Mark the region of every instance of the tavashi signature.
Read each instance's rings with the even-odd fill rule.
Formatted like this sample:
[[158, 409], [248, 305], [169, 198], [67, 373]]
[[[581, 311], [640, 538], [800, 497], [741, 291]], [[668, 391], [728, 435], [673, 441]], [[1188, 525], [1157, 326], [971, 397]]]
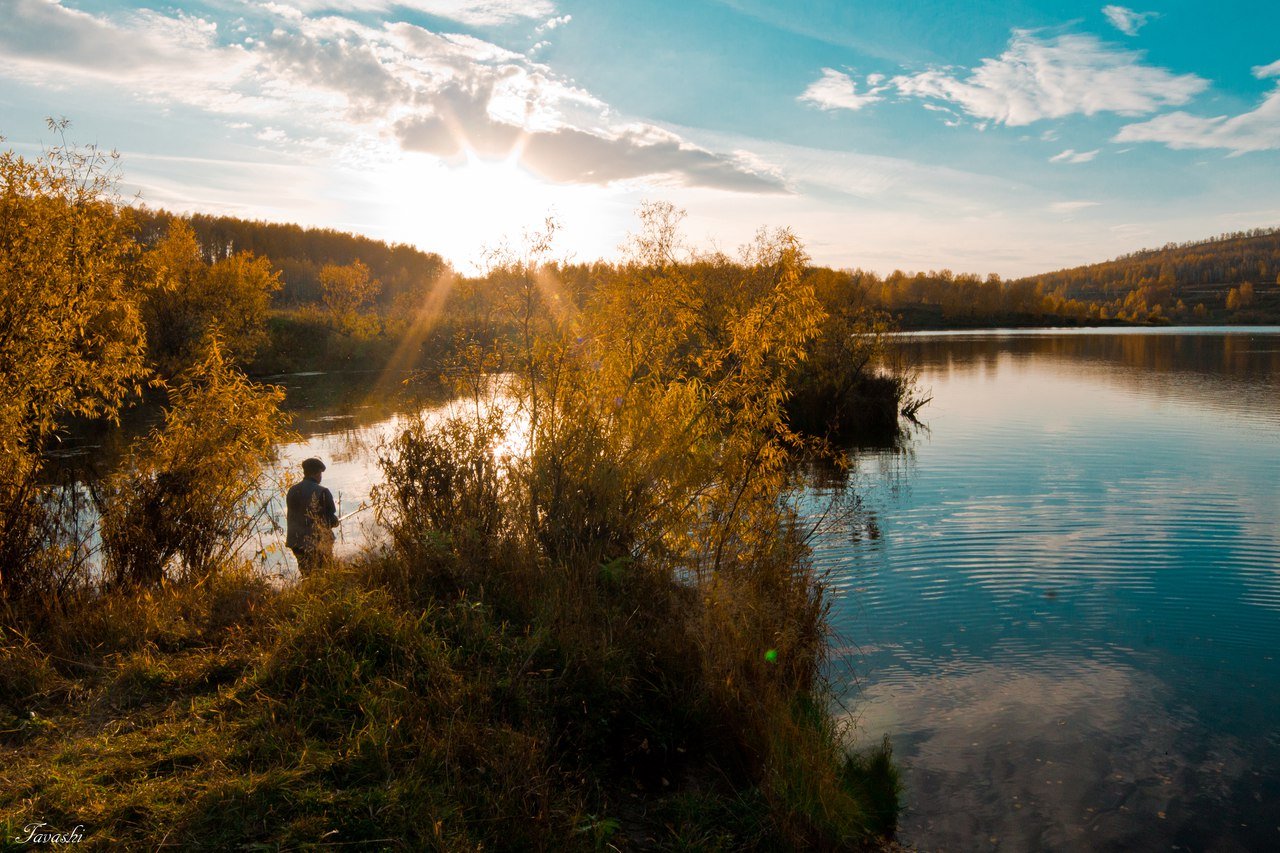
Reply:
[[24, 825], [22, 832], [27, 833], [25, 837], [15, 839], [18, 844], [49, 844], [53, 845], [66, 844], [77, 844], [84, 840], [84, 825], [78, 825], [68, 832], [57, 832], [45, 828], [49, 825], [43, 821]]

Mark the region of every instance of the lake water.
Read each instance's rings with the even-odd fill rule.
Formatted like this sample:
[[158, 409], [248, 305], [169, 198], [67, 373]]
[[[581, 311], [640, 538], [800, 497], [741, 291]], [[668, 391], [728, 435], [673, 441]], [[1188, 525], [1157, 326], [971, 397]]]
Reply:
[[907, 785], [901, 838], [923, 850], [1280, 850], [1280, 330], [1271, 328], [943, 334], [904, 336], [899, 347], [933, 394], [922, 428], [896, 448], [855, 452], [855, 487], [862, 498], [863, 522], [817, 541], [818, 562], [833, 571], [838, 646], [831, 666], [865, 738], [890, 733]]

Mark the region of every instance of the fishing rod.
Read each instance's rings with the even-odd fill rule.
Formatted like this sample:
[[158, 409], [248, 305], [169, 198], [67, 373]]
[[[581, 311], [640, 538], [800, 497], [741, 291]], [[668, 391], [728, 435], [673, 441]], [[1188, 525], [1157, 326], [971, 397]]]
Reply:
[[358, 508], [346, 514], [341, 514], [342, 498], [341, 492], [339, 492], [338, 499], [338, 510], [339, 516], [337, 521], [339, 524], [343, 521], [356, 515], [370, 508], [371, 504], [367, 502], [362, 502]]
[[337, 506], [338, 516], [334, 526], [338, 528], [338, 539], [345, 544], [345, 531], [341, 526], [342, 522], [354, 516], [368, 508], [368, 504], [364, 502], [356, 509], [349, 513], [345, 514], [341, 514], [342, 502], [342, 495], [339, 490]]
[[338, 518], [338, 522], [340, 523], [370, 508], [372, 504], [362, 503], [361, 506], [349, 513], [342, 515]]

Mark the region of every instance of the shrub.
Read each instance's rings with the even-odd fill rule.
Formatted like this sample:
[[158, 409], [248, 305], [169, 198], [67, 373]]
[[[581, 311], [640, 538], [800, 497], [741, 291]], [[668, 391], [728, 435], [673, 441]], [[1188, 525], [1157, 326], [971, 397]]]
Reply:
[[[143, 367], [144, 338], [137, 307], [136, 251], [119, 214], [113, 159], [92, 147], [75, 148], [65, 142], [30, 160], [9, 151], [0, 152], [0, 599], [25, 612], [47, 607], [77, 579], [74, 534], [75, 518], [58, 513], [58, 496], [43, 486], [38, 456], [47, 442], [70, 417], [115, 417], [130, 394], [139, 393]], [[64, 132], [67, 124], [50, 122], [51, 131]]]
[[96, 488], [95, 499], [99, 508], [106, 579], [109, 583], [130, 586], [157, 584], [175, 569], [179, 578], [199, 580], [226, 563], [263, 521], [269, 466], [284, 435], [284, 417], [278, 408], [284, 392], [278, 388], [255, 386], [225, 360], [219, 338], [208, 338], [204, 357], [182, 374], [172, 391], [163, 426], [136, 442], [117, 472]]

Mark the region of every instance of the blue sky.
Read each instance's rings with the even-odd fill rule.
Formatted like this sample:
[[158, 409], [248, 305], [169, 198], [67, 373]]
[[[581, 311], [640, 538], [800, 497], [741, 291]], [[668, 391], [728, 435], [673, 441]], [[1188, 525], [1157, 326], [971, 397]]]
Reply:
[[1280, 222], [1280, 6], [1264, 2], [1111, 4], [1066, 2], [766, 2], [762, 0], [656, 0], [628, 3], [567, 0], [214, 0], [170, 4], [151, 0], [3, 0], [0, 4], [0, 133], [22, 153], [52, 142], [43, 117], [69, 116], [73, 138], [122, 152], [125, 190], [156, 206], [334, 227], [416, 244], [469, 269], [491, 247], [554, 213], [562, 223], [560, 250], [579, 259], [615, 255], [640, 200], [664, 198], [686, 209], [690, 243], [732, 251], [761, 226], [790, 225], [820, 263], [879, 270], [940, 268], [1015, 276], [1096, 260], [1150, 246]]

